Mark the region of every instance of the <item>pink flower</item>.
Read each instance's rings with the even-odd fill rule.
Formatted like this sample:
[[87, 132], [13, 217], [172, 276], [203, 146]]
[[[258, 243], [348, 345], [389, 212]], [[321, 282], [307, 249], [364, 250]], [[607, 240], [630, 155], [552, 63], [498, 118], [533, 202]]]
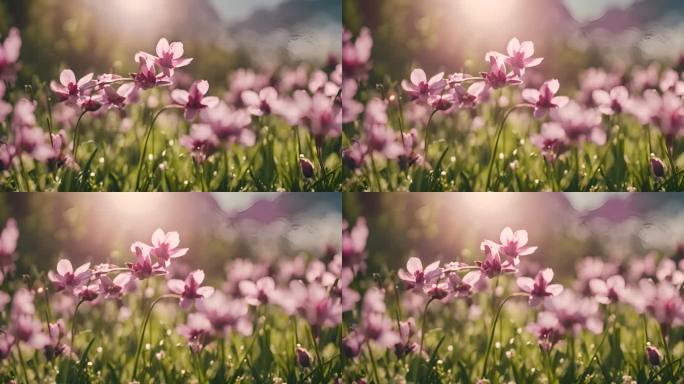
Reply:
[[626, 293], [625, 282], [623, 278], [619, 275], [609, 277], [607, 280], [599, 279], [592, 279], [589, 283], [591, 289], [594, 295], [594, 297], [599, 303], [606, 304], [614, 303], [620, 301]]
[[398, 271], [398, 275], [401, 280], [405, 282], [410, 289], [420, 290], [425, 286], [434, 283], [442, 274], [442, 268], [439, 267], [440, 261], [436, 261], [424, 268], [420, 259], [416, 257], [411, 257], [407, 262], [405, 272], [402, 268]]
[[173, 76], [174, 69], [189, 65], [193, 60], [193, 58], [182, 58], [184, 51], [182, 42], [173, 42], [169, 44], [168, 40], [166, 38], [162, 38], [158, 42], [156, 48], [157, 56], [154, 61], [156, 65], [160, 67], [166, 76]]
[[17, 341], [22, 341], [37, 349], [41, 349], [49, 343], [49, 337], [42, 331], [42, 323], [36, 316], [36, 311], [34, 303], [34, 295], [25, 288], [21, 288], [15, 292], [10, 313], [10, 332]]
[[549, 284], [552, 279], [553, 279], [554, 273], [552, 269], [548, 268], [537, 273], [535, 279], [527, 277], [519, 277], [516, 282], [519, 288], [523, 291], [529, 294], [529, 303], [531, 306], [535, 306], [541, 303], [544, 298], [551, 296], [558, 296], [563, 290], [563, 286], [559, 284]]
[[11, 113], [12, 109], [12, 105], [9, 103], [1, 99], [5, 96], [6, 86], [4, 82], [0, 82], [0, 121], [4, 121], [9, 114]]
[[57, 265], [56, 274], [53, 270], [48, 272], [48, 278], [54, 285], [57, 291], [65, 290], [70, 291], [80, 287], [88, 281], [92, 275], [90, 268], [90, 263], [83, 264], [74, 271], [71, 262], [67, 259], [61, 259]]
[[211, 129], [219, 140], [227, 144], [236, 143], [248, 147], [255, 145], [256, 137], [254, 133], [250, 128], [251, 124], [251, 117], [249, 113], [242, 109], [234, 109], [221, 101], [216, 107], [202, 111], [200, 117], [202, 122], [209, 125]]
[[156, 257], [159, 264], [168, 267], [170, 260], [176, 258], [184, 256], [188, 252], [188, 248], [179, 248], [180, 240], [178, 232], [174, 231], [165, 233], [160, 227], [153, 232], [151, 242], [152, 242], [152, 246], [150, 250], [150, 255]]
[[490, 52], [486, 54], [485, 60], [490, 63], [490, 68], [488, 72], [481, 72], [481, 74], [487, 87], [495, 89], [499, 89], [509, 85], [517, 85], [522, 83], [518, 76], [513, 73], [508, 73], [505, 64], [505, 56], [495, 52]]
[[551, 350], [555, 344], [559, 341], [562, 330], [558, 319], [552, 312], [540, 312], [536, 322], [528, 325], [526, 329], [537, 337], [539, 346], [542, 350], [547, 352]]
[[251, 335], [253, 331], [253, 327], [252, 323], [249, 319], [249, 309], [247, 304], [241, 300], [233, 300], [226, 297], [220, 290], [209, 297], [196, 303], [197, 310], [201, 313], [204, 314], [211, 324], [215, 332], [226, 336], [235, 331], [245, 336]]
[[15, 343], [15, 338], [11, 334], [2, 332], [4, 333], [0, 333], [0, 361], [7, 359], [11, 355], [12, 347]]
[[151, 58], [149, 54], [141, 53], [135, 54], [135, 60], [139, 65], [138, 72], [131, 74], [131, 75], [137, 88], [144, 89], [149, 89], [158, 86], [166, 86], [171, 85], [171, 82], [165, 74], [160, 74], [158, 77], [152, 56]]
[[131, 250], [136, 256], [136, 261], [133, 263], [125, 263], [133, 275], [138, 279], [144, 279], [153, 276], [166, 274], [166, 268], [158, 263], [153, 263], [150, 256], [150, 247], [140, 242], [134, 242], [131, 246]]
[[341, 323], [342, 319], [342, 307], [339, 298], [334, 298], [329, 294], [328, 289], [317, 283], [312, 283], [307, 286], [300, 280], [296, 280], [291, 282], [288, 290], [279, 292], [275, 301], [287, 312], [293, 314], [295, 313], [301, 316], [313, 327], [315, 332], [324, 327], [333, 327]]
[[190, 131], [190, 135], [182, 136], [179, 141], [181, 145], [185, 147], [191, 154], [191, 155], [196, 162], [201, 164], [216, 151], [220, 144], [219, 139], [210, 125], [206, 124], [193, 124]]
[[18, 29], [13, 27], [9, 31], [8, 35], [5, 39], [4, 43], [0, 46], [0, 80], [9, 81], [15, 81], [17, 71], [19, 67], [17, 63], [19, 58], [22, 43], [19, 31]]
[[551, 122], [542, 125], [540, 133], [530, 137], [530, 142], [536, 146], [540, 150], [546, 161], [552, 163], [561, 155], [566, 152], [569, 146], [569, 140], [565, 131], [559, 123]]
[[566, 105], [570, 100], [564, 96], [554, 96], [558, 91], [560, 86], [557, 79], [552, 79], [544, 83], [539, 90], [533, 89], [526, 89], [522, 91], [522, 96], [525, 101], [534, 105], [534, 114], [535, 118], [542, 118], [549, 110], [561, 108]]
[[394, 345], [394, 350], [397, 357], [401, 359], [402, 357], [411, 353], [415, 350], [417, 346], [415, 342], [412, 341], [413, 336], [416, 334], [416, 327], [414, 318], [410, 318], [405, 321], [399, 323], [399, 335], [400, 341]]
[[219, 98], [214, 96], [205, 97], [205, 96], [209, 89], [209, 83], [205, 80], [193, 82], [189, 91], [177, 89], [170, 94], [173, 101], [185, 108], [185, 118], [191, 122], [201, 110], [208, 108], [212, 108], [219, 104]]
[[65, 337], [66, 333], [64, 322], [61, 318], [54, 323], [48, 323], [48, 329], [49, 343], [45, 347], [45, 353], [49, 361], [50, 360], [56, 357], [64, 355], [69, 355], [71, 351], [70, 347], [62, 342], [62, 339]]
[[195, 270], [186, 277], [185, 281], [177, 279], [172, 279], [167, 282], [167, 286], [170, 291], [181, 296], [180, 303], [180, 307], [187, 310], [196, 300], [200, 300], [210, 296], [214, 293], [214, 288], [207, 286], [200, 286], [204, 279], [204, 272], [201, 270]]
[[525, 41], [521, 43], [518, 39], [514, 37], [509, 42], [507, 46], [507, 56], [505, 61], [513, 70], [518, 76], [522, 76], [527, 68], [535, 67], [542, 63], [543, 58], [533, 58], [534, 50], [534, 44], [530, 41]]
[[351, 33], [348, 31], [344, 31], [343, 35], [342, 58], [342, 66], [345, 78], [352, 77], [361, 78], [365, 76], [368, 70], [373, 42], [370, 32], [368, 28], [362, 28], [355, 42], [351, 42]]
[[659, 350], [655, 347], [651, 345], [647, 345], [646, 349], [646, 353], [647, 361], [653, 366], [658, 366], [661, 364], [662, 360], [662, 355]]
[[275, 282], [271, 277], [267, 276], [259, 279], [255, 282], [248, 280], [244, 280], [239, 283], [240, 290], [246, 302], [251, 305], [257, 306], [269, 303], [275, 292]]
[[581, 298], [575, 294], [572, 290], [565, 290], [561, 295], [551, 297], [545, 300], [544, 305], [545, 310], [552, 313], [557, 318], [560, 325], [564, 332], [571, 332], [576, 334], [586, 329], [595, 334], [601, 333], [603, 329], [603, 324], [600, 315], [598, 303], [592, 299], [588, 298]]
[[95, 83], [93, 80], [93, 73], [89, 73], [77, 81], [74, 72], [69, 69], [64, 69], [60, 75], [60, 83], [53, 81], [50, 83], [50, 87], [57, 97], [59, 101], [64, 101], [68, 100], [75, 103], [79, 98], [79, 97], [84, 95], [85, 90], [92, 88]]
[[[518, 271], [515, 265], [511, 260], [505, 260], [502, 262], [498, 248], [492, 246], [485, 241], [481, 245], [481, 249], [485, 254], [485, 260], [476, 262], [480, 269], [479, 271], [480, 275], [477, 280], [479, 280], [485, 277], [490, 279], [505, 273], [513, 273]], [[479, 281], [475, 284], [482, 288], [486, 285], [484, 281]]]
[[480, 273], [477, 271], [472, 271], [467, 273], [462, 277], [456, 273], [449, 273], [447, 280], [449, 294], [448, 298], [462, 298], [471, 296], [474, 288], [480, 279]]
[[119, 274], [113, 279], [106, 275], [101, 275], [99, 279], [99, 285], [98, 292], [103, 295], [105, 299], [112, 299], [116, 300], [121, 298], [124, 293], [132, 291], [135, 287], [135, 280], [133, 277], [132, 273], [126, 272]]
[[365, 257], [365, 249], [368, 236], [369, 233], [365, 218], [361, 217], [357, 219], [357, 220], [353, 228], [349, 228], [345, 225], [342, 235], [342, 255], [345, 265], [349, 265], [353, 268], [362, 264]]
[[401, 86], [407, 93], [412, 101], [416, 101], [427, 102], [429, 96], [438, 95], [446, 86], [446, 82], [443, 72], [439, 73], [428, 80], [425, 71], [419, 68], [413, 70], [410, 77], [410, 81], [402, 80]]
[[391, 318], [387, 317], [385, 310], [384, 297], [384, 292], [377, 288], [373, 287], [368, 290], [365, 294], [361, 317], [361, 323], [359, 331], [368, 341], [372, 341], [378, 345], [388, 348], [393, 348], [396, 344], [401, 342], [400, 337], [394, 329], [394, 323]]
[[528, 246], [528, 233], [524, 230], [518, 230], [514, 232], [510, 227], [505, 227], [500, 234], [500, 244], [487, 240], [483, 243], [488, 245], [502, 256], [507, 258], [512, 261], [514, 265], [518, 265], [520, 256], [526, 256], [530, 255], [536, 251], [538, 247], [534, 246]]
[[259, 116], [267, 115], [271, 113], [273, 108], [278, 101], [278, 93], [275, 88], [271, 87], [264, 88], [258, 93], [251, 90], [244, 91], [241, 96], [243, 102], [248, 110], [252, 115]]
[[15, 254], [19, 233], [16, 222], [13, 218], [7, 220], [4, 228], [0, 234], [0, 269], [13, 268], [16, 257]]
[[609, 94], [606, 90], [598, 89], [593, 92], [593, 99], [599, 110], [602, 113], [606, 115], [610, 115], [622, 113], [629, 101], [629, 91], [623, 86], [619, 86], [612, 89]]
[[293, 96], [295, 102], [300, 113], [302, 123], [307, 125], [312, 134], [319, 139], [326, 137], [331, 138], [336, 138], [340, 136], [342, 132], [342, 108], [336, 105], [331, 98], [319, 92], [316, 93], [312, 96], [305, 92], [300, 90], [295, 92]]
[[198, 353], [200, 351], [211, 341], [213, 334], [213, 330], [210, 322], [204, 314], [200, 313], [193, 313], [188, 316], [187, 323], [177, 326], [176, 330], [178, 334], [187, 339], [190, 348], [194, 353]]

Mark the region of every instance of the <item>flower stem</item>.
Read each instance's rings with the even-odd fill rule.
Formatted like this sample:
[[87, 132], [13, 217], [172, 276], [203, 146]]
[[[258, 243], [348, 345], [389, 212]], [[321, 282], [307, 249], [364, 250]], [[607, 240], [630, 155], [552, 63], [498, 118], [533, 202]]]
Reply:
[[369, 356], [371, 361], [375, 382], [379, 384], [380, 382], [377, 367], [374, 356], [373, 357], [372, 349], [369, 342], [366, 343], [369, 352]]
[[[433, 117], [437, 112], [436, 108], [430, 115], [426, 126], [425, 141], [425, 160], [429, 165], [429, 159], [428, 152], [429, 154], [430, 133], [430, 129]], [[403, 138], [403, 133], [402, 135], [402, 140]]]
[[492, 344], [493, 344], [494, 335], [497, 323], [505, 303], [510, 299], [516, 297], [527, 296], [523, 293], [513, 293], [502, 300], [500, 304], [496, 313], [494, 321], [492, 325], [488, 342], [485, 357], [482, 378], [486, 378], [488, 365], [488, 358], [490, 354]]
[[80, 136], [80, 124], [83, 117], [87, 112], [88, 111], [83, 111], [80, 115], [75, 126], [74, 138], [73, 147], [73, 159], [76, 163], [77, 161], [77, 156], [79, 144]]
[[72, 320], [71, 337], [71, 344], [72, 348], [75, 348], [74, 339], [76, 331], [77, 321], [77, 316], [78, 310], [81, 305], [85, 300], [81, 299], [77, 304], [74, 311], [74, 315]]
[[24, 379], [27, 384], [30, 383], [27, 372], [25, 361], [22, 354], [20, 345], [17, 345], [17, 349]]
[[430, 304], [434, 299], [435, 298], [430, 298], [426, 304], [424, 308], [422, 320], [421, 331], [420, 347], [419, 351], [419, 355], [422, 355], [425, 331], [426, 323], [427, 311]]
[[136, 350], [136, 355], [135, 359], [133, 372], [132, 379], [135, 379], [137, 374], [137, 370], [139, 358], [142, 350], [142, 346], [144, 338], [145, 331], [153, 309], [158, 302], [165, 298], [178, 297], [175, 295], [162, 295], [152, 302], [147, 312], [143, 325]]
[[509, 109], [504, 115], [500, 123], [496, 133], [495, 141], [490, 157], [487, 175], [485, 191], [489, 191], [491, 180], [491, 176], [495, 161], [499, 142], [504, 129], [505, 123], [512, 112], [520, 108], [527, 107], [531, 106], [527, 104], [519, 104]]
[[158, 118], [161, 114], [163, 112], [175, 106], [165, 106], [158, 111], [154, 116], [146, 132], [145, 137], [143, 148], [140, 155], [138, 166], [138, 170], [136, 178], [135, 191], [139, 191], [140, 180], [143, 166], [149, 140], [155, 123]]
[[672, 377], [674, 377], [674, 373], [672, 369], [672, 358], [669, 347], [662, 324], [659, 324], [659, 331], [665, 351], [666, 358], [667, 360], [668, 366], [670, 366], [670, 373]]

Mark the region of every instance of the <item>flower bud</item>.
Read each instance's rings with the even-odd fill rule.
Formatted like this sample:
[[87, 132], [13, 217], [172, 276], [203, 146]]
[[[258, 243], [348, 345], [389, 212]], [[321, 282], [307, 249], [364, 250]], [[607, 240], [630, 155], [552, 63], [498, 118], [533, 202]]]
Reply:
[[664, 177], [665, 173], [665, 165], [663, 161], [657, 157], [653, 156], [652, 155], [650, 161], [653, 174], [658, 178], [660, 178]]
[[312, 357], [311, 355], [307, 350], [300, 346], [299, 345], [296, 349], [296, 355], [298, 364], [303, 367], [306, 368], [311, 366]]
[[659, 366], [661, 362], [662, 358], [660, 351], [656, 348], [650, 345], [649, 344], [646, 348], [646, 354], [647, 360], [651, 365], [655, 366]]
[[303, 157], [299, 159], [299, 162], [302, 173], [304, 177], [309, 179], [314, 177], [314, 167], [313, 163], [309, 160]]

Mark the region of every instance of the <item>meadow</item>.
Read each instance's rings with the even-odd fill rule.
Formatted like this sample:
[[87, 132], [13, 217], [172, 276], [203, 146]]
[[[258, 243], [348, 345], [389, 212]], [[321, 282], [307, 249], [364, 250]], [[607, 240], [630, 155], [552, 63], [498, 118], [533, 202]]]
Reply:
[[128, 255], [124, 263], [72, 264], [69, 258], [60, 258], [51, 270], [38, 270], [34, 265], [25, 273], [17, 274], [17, 263], [28, 265], [20, 259], [22, 250], [17, 248], [18, 237], [27, 235], [19, 232], [17, 220], [8, 219], [0, 236], [1, 285], [0, 304], [3, 310], [0, 320], [0, 381], [17, 383], [190, 383], [326, 383], [338, 380], [342, 362], [338, 346], [342, 331], [341, 320], [342, 303], [341, 256], [332, 252], [321, 257], [304, 254], [272, 263], [238, 258], [226, 261], [226, 277], [222, 280], [206, 278], [203, 270], [193, 268], [193, 250], [183, 247], [182, 233], [157, 229], [151, 234], [141, 234], [141, 241], [121, 245], [121, 251]]
[[[356, 362], [355, 368], [346, 369], [343, 375], [348, 381], [360, 383], [408, 382], [433, 383], [678, 383], [683, 375], [684, 345], [683, 341], [684, 307], [681, 292], [684, 281], [684, 264], [677, 255], [655, 253], [619, 264], [597, 255], [576, 260], [576, 271], [563, 271], [555, 277], [554, 270], [529, 259], [539, 252], [536, 241], [542, 234], [504, 227], [499, 239], [473, 244], [471, 258], [436, 258], [431, 256], [401, 258], [402, 267], [382, 266], [365, 245], [373, 229], [362, 215], [348, 224], [343, 236], [343, 260], [350, 265], [354, 275], [351, 287], [357, 294], [354, 307], [342, 315], [350, 328], [342, 340], [342, 353]], [[544, 249], [544, 255], [553, 255], [553, 249]]]
[[17, 73], [21, 67], [21, 30], [11, 28], [0, 48], [0, 189], [8, 191], [331, 191], [339, 189], [341, 170], [339, 142], [341, 105], [338, 95], [342, 79], [341, 65], [332, 60], [322, 69], [304, 65], [265, 71], [243, 68], [225, 74], [229, 84], [211, 84], [182, 71], [203, 58], [185, 57], [183, 43], [161, 38], [155, 47], [145, 47], [132, 58], [137, 69], [131, 73], [76, 73], [68, 68], [62, 69], [57, 79], [42, 79], [34, 74], [29, 83], [17, 82]]
[[684, 117], [684, 81], [681, 74], [681, 63], [653, 62], [645, 66], [625, 63], [619, 68], [586, 67], [573, 82], [562, 84], [553, 76], [539, 70], [550, 63], [555, 69], [564, 64], [559, 57], [540, 57], [535, 51], [535, 43], [511, 36], [506, 46], [491, 46], [484, 58], [470, 57], [463, 63], [442, 65], [445, 71], [428, 73], [418, 65], [401, 77], [386, 74], [387, 62], [380, 68], [375, 68], [374, 43], [370, 29], [363, 27], [354, 34], [345, 30], [343, 46], [343, 162], [345, 166], [344, 190], [358, 191], [678, 191], [683, 189], [682, 160]]

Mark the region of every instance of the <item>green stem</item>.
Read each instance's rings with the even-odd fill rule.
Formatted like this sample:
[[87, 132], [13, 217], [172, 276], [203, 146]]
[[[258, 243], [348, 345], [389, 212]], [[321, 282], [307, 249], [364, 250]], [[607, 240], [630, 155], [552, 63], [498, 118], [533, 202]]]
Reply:
[[[659, 331], [664, 348], [668, 365], [671, 366], [672, 364], [672, 358], [669, 347], [662, 324], [659, 324]], [[672, 377], [674, 377], [674, 373], [672, 369], [673, 368], [670, 368], [670, 372]]]
[[24, 379], [26, 383], [26, 384], [30, 383], [29, 378], [28, 380], [28, 375], [26, 367], [25, 361], [22, 354], [20, 345], [17, 345], [17, 349]]
[[380, 179], [375, 162], [374, 158], [374, 154], [371, 152], [370, 154], [372, 170], [373, 176], [375, 177], [377, 188], [377, 192], [382, 192], [382, 188], [381, 186]]
[[521, 104], [513, 107], [508, 110], [504, 115], [500, 123], [496, 133], [495, 141], [490, 157], [487, 175], [485, 191], [489, 191], [491, 180], [491, 176], [495, 161], [499, 142], [505, 125], [505, 123], [512, 112], [520, 108], [527, 107], [531, 106], [527, 104]]
[[87, 112], [88, 111], [83, 111], [80, 115], [75, 126], [74, 140], [73, 145], [73, 159], [76, 163], [77, 161], [77, 156], [79, 144], [80, 136], [80, 124], [83, 117]]
[[420, 347], [419, 351], [419, 355], [422, 355], [423, 349], [425, 330], [426, 325], [427, 321], [427, 311], [430, 304], [434, 299], [435, 298], [430, 298], [427, 302], [424, 308], [422, 320], [421, 331]]
[[167, 298], [178, 297], [175, 295], [163, 295], [152, 302], [144, 320], [143, 325], [136, 350], [136, 353], [134, 365], [132, 379], [135, 380], [137, 373], [138, 364], [140, 355], [142, 350], [142, 343], [143, 345], [145, 331], [153, 309], [156, 304], [163, 299]]
[[150, 136], [152, 132], [154, 124], [158, 118], [161, 114], [163, 112], [171, 108], [175, 108], [175, 106], [165, 106], [158, 111], [154, 116], [146, 132], [145, 137], [143, 148], [140, 155], [138, 166], [138, 170], [136, 178], [135, 191], [139, 191], [140, 181], [142, 170]]
[[71, 344], [72, 348], [75, 348], [74, 339], [76, 331], [77, 323], [77, 316], [78, 310], [81, 305], [85, 300], [81, 299], [77, 304], [74, 311], [74, 315], [72, 320], [71, 337]]
[[599, 344], [595, 349], [589, 361], [580, 378], [579, 382], [584, 382], [584, 379], [588, 373], [596, 357], [607, 337], [609, 333], [609, 326], [606, 326], [603, 333], [602, 338]]
[[373, 370], [374, 377], [377, 384], [380, 384], [380, 382], [377, 367], [374, 356], [373, 355], [372, 349], [369, 342], [366, 343]]
[[488, 342], [484, 362], [482, 378], [487, 378], [488, 359], [494, 339], [494, 335], [497, 323], [505, 303], [510, 299], [515, 297], [528, 296], [523, 293], [513, 293], [502, 300], [500, 304], [496, 313], [494, 321], [492, 325]]
[[[430, 129], [433, 117], [437, 112], [436, 108], [430, 115], [426, 126], [425, 141], [425, 162], [429, 164], [429, 153], [430, 133]], [[403, 139], [403, 133], [402, 135], [402, 141]]]

